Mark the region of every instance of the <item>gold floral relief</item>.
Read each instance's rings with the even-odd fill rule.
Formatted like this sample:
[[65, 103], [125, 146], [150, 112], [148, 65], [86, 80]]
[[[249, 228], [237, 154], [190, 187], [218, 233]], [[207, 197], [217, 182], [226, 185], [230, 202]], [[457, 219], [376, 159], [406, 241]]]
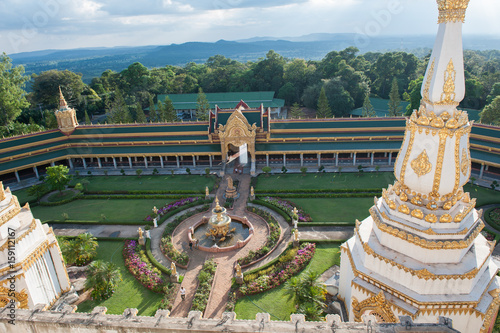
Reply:
[[410, 214], [410, 210], [407, 205], [402, 205], [398, 207], [398, 211], [404, 214]]
[[462, 158], [461, 167], [461, 171], [464, 176], [467, 176], [469, 168], [470, 162], [466, 149], [464, 148], [462, 151]]
[[[450, 59], [444, 74], [444, 80], [443, 91], [441, 95], [441, 101], [437, 104], [444, 105], [454, 105], [459, 104], [455, 100], [456, 97], [455, 88], [456, 71], [453, 63], [453, 59]], [[443, 125], [444, 127], [444, 122]]]
[[429, 214], [425, 216], [425, 221], [429, 222], [430, 223], [436, 223], [437, 221], [437, 216], [434, 214]]
[[432, 165], [429, 161], [429, 158], [426, 152], [426, 150], [422, 150], [424, 151], [416, 158], [411, 162], [411, 166], [414, 171], [419, 177], [424, 175], [428, 173], [432, 170]]
[[411, 212], [411, 216], [412, 216], [419, 219], [423, 219], [424, 215], [422, 211], [419, 209], [415, 209]]
[[464, 22], [465, 18], [466, 10], [468, 6], [470, 0], [437, 0], [438, 7], [439, 13], [438, 23], [457, 22]]
[[452, 222], [453, 219], [452, 219], [451, 215], [447, 214], [445, 214], [440, 217], [440, 222], [443, 223], [448, 223]]

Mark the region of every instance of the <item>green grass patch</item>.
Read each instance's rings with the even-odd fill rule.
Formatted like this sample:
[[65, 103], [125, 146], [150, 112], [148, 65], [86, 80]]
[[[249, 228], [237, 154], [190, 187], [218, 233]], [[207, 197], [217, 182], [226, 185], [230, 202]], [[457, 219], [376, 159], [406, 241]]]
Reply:
[[[270, 312], [272, 320], [290, 320], [290, 316], [295, 310], [292, 300], [286, 293], [283, 285], [260, 294], [245, 296], [237, 300], [235, 308], [237, 318], [241, 319], [254, 320], [257, 313], [262, 312]], [[316, 271], [321, 273], [334, 265], [340, 265], [340, 260], [339, 243], [317, 243], [314, 257], [301, 274], [308, 270]]]
[[256, 188], [260, 191], [275, 190], [325, 189], [361, 189], [386, 188], [388, 184], [392, 184], [395, 178], [393, 172], [365, 173], [361, 174], [357, 173], [327, 173], [311, 173], [304, 176], [300, 174], [278, 174], [267, 177], [264, 175], [258, 175]]
[[[215, 176], [208, 177], [197, 175], [154, 175], [144, 175], [140, 177], [136, 176], [97, 176], [72, 178], [71, 184], [82, 183], [87, 191], [95, 192], [100, 191], [142, 191], [140, 190], [154, 191], [188, 189], [194, 192], [204, 193], [207, 185], [211, 190], [215, 182]], [[86, 186], [83, 182], [84, 179], [90, 182]]]
[[476, 185], [472, 185], [468, 183], [464, 187], [464, 192], [470, 192], [470, 196], [477, 199], [476, 207], [480, 207], [484, 205], [495, 204], [500, 204], [500, 191], [498, 191], [482, 187]]
[[107, 314], [122, 314], [126, 308], [138, 308], [138, 315], [147, 316], [154, 316], [162, 298], [162, 294], [158, 294], [148, 290], [144, 287], [135, 279], [133, 275], [129, 273], [125, 266], [122, 253], [123, 249], [123, 241], [99, 241], [98, 254], [96, 259], [113, 262], [119, 267], [123, 279], [119, 284], [117, 289], [113, 296], [104, 301], [86, 301], [78, 305], [78, 312], [90, 312], [95, 306], [104, 306], [108, 308]]
[[51, 220], [61, 220], [61, 214], [66, 213], [70, 220], [99, 221], [103, 221], [103, 213], [106, 218], [104, 221], [111, 222], [135, 223], [140, 224], [144, 223], [144, 218], [151, 213], [153, 206], [160, 207], [175, 200], [155, 199], [132, 199], [128, 200], [112, 199], [107, 200], [78, 200], [70, 202], [66, 204], [55, 206], [40, 206], [32, 207], [33, 214], [42, 221]]
[[78, 194], [71, 190], [67, 190], [60, 192], [58, 191], [51, 194], [47, 197], [47, 201], [52, 203], [57, 202], [63, 201], [64, 200], [68, 200], [76, 196]]
[[13, 194], [16, 195], [21, 206], [24, 206], [25, 203], [29, 201], [30, 202], [34, 202], [38, 199], [36, 197], [28, 195], [28, 189], [30, 188], [25, 188], [23, 189], [14, 191]]
[[[313, 222], [353, 222], [357, 219], [362, 220], [369, 215], [368, 209], [374, 204], [373, 197], [369, 198], [314, 198], [310, 199], [306, 198], [295, 198], [291, 199], [293, 203], [300, 207], [311, 216]], [[302, 223], [301, 226], [307, 226], [307, 223]]]

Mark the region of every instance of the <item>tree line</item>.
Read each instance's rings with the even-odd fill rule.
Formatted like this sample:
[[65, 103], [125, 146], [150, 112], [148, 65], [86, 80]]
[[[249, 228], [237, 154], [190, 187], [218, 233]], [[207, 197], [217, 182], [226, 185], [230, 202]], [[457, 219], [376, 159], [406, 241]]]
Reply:
[[[81, 74], [65, 70], [51, 70], [29, 76], [25, 75], [22, 66], [12, 67], [10, 58], [4, 53], [0, 58], [0, 88], [0, 116], [1, 134], [5, 136], [57, 127], [53, 112], [58, 106], [58, 89], [61, 88], [69, 104], [77, 110], [77, 116], [81, 122], [89, 123], [92, 116], [107, 113], [107, 123], [152, 122], [165, 122], [177, 121], [171, 100], [160, 103], [155, 99], [159, 94], [199, 93], [197, 118], [204, 119], [208, 107], [204, 93], [219, 92], [275, 91], [276, 97], [284, 99], [286, 105], [291, 106], [291, 117], [301, 116], [301, 106], [317, 110], [318, 117], [346, 117], [353, 109], [362, 107], [364, 116], [373, 116], [374, 112], [368, 97], [377, 97], [390, 100], [389, 110], [391, 115], [398, 115], [418, 108], [420, 101], [420, 90], [430, 54], [422, 58], [406, 52], [369, 52], [361, 55], [356, 47], [349, 47], [341, 51], [331, 51], [321, 60], [288, 59], [271, 50], [258, 61], [242, 63], [219, 55], [212, 56], [203, 64], [189, 63], [182, 67], [168, 65], [164, 67], [150, 69], [137, 62], [118, 72], [107, 70], [87, 84], [83, 83]], [[464, 51], [466, 94], [460, 108], [484, 109], [480, 119], [486, 123], [499, 124], [500, 90], [500, 50], [488, 51]], [[407, 100], [410, 104], [407, 110], [401, 110], [399, 100]], [[25, 92], [26, 83], [30, 85], [30, 93]]]

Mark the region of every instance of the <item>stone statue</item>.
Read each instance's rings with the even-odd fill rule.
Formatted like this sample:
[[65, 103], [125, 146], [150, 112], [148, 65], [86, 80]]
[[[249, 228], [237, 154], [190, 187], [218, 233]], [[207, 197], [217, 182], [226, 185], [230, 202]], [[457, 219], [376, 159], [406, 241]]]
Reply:
[[298, 211], [296, 207], [294, 207], [293, 210], [293, 214], [298, 214]]
[[154, 214], [158, 214], [158, 210], [156, 206], [154, 206], [153, 209]]
[[295, 229], [294, 232], [294, 240], [295, 242], [299, 241], [299, 234], [298, 229]]
[[233, 188], [233, 180], [229, 175], [228, 177], [228, 188], [231, 189]]
[[139, 226], [138, 231], [139, 235], [139, 239], [143, 239], [143, 231]]
[[170, 269], [171, 267], [171, 275], [173, 276], [177, 275], [176, 266], [174, 262], [171, 262]]
[[157, 218], [154, 218], [153, 221], [154, 226], [156, 229], [157, 225]]
[[239, 263], [238, 262], [235, 268], [236, 272], [236, 276], [241, 277], [239, 276], [243, 276], [242, 275], [241, 267]]
[[208, 186], [206, 186], [205, 193], [206, 196], [209, 196], [209, 190]]
[[250, 193], [251, 196], [253, 197], [255, 195], [253, 186], [251, 186]]
[[147, 229], [145, 233], [146, 237], [146, 238], [151, 239], [150, 231], [148, 230]]

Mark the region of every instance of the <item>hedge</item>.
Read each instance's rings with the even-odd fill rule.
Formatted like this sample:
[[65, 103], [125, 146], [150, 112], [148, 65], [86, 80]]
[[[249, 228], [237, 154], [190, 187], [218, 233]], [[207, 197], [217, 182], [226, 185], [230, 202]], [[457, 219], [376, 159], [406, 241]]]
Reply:
[[150, 194], [194, 194], [199, 195], [200, 193], [205, 195], [205, 191], [178, 190], [153, 190], [155, 191], [149, 190], [126, 190], [120, 191], [104, 190], [102, 191], [85, 191], [86, 194], [91, 195], [116, 194], [114, 195], [126, 194], [124, 195], [131, 194], [129, 195]]
[[153, 221], [147, 222], [142, 221], [140, 222], [134, 222], [112, 221], [101, 221], [79, 220], [47, 220], [42, 222], [42, 224], [91, 224], [96, 225], [94, 224], [107, 225], [153, 225]]
[[380, 196], [382, 191], [374, 192], [352, 193], [287, 193], [280, 193], [279, 196], [281, 198], [358, 198], [367, 197]]
[[[176, 214], [189, 208], [196, 207], [194, 206], [204, 205], [210, 203], [210, 200], [201, 199], [185, 205], [184, 205], [173, 210], [165, 214], [161, 217], [160, 224], [164, 222], [167, 219]], [[151, 224], [153, 223], [152, 221]]]
[[105, 200], [110, 199], [179, 199], [191, 197], [194, 195], [170, 195], [166, 194], [148, 195], [143, 194], [141, 195], [113, 195], [107, 194], [109, 195], [85, 195], [80, 199], [89, 199], [87, 200], [101, 199]]
[[382, 189], [378, 188], [369, 188], [365, 189], [286, 189], [264, 190], [255, 190], [255, 193], [270, 193], [274, 194], [279, 193], [356, 193], [371, 192], [375, 192], [380, 193]]
[[147, 237], [145, 245], [146, 249], [146, 254], [151, 263], [156, 267], [162, 272], [169, 276], [171, 275], [171, 270], [168, 268], [167, 268], [157, 261], [152, 254], [151, 249], [151, 240], [148, 238]]
[[77, 200], [84, 197], [83, 194], [84, 193], [79, 193], [73, 197], [68, 199], [55, 202], [40, 202], [39, 205], [42, 206], [56, 206], [72, 202], [73, 201]]
[[500, 209], [500, 206], [496, 207], [493, 207], [486, 210], [483, 215], [485, 220], [489, 226], [493, 228], [498, 231], [500, 231], [500, 225], [491, 219], [490, 214], [493, 210], [498, 209]]
[[355, 221], [351, 222], [298, 222], [298, 227], [317, 227], [342, 226], [355, 226]]
[[279, 261], [279, 259], [282, 255], [284, 253], [292, 247], [292, 243], [290, 241], [285, 249], [279, 256], [265, 264], [261, 266], [248, 271], [243, 274], [244, 276], [247, 275], [254, 274], [273, 265], [277, 262]]
[[286, 222], [291, 223], [292, 220], [290, 216], [284, 211], [278, 207], [275, 206], [269, 203], [262, 200], [256, 198], [256, 199], [250, 202], [253, 204], [260, 205], [268, 208], [274, 211], [283, 217], [286, 221]]

